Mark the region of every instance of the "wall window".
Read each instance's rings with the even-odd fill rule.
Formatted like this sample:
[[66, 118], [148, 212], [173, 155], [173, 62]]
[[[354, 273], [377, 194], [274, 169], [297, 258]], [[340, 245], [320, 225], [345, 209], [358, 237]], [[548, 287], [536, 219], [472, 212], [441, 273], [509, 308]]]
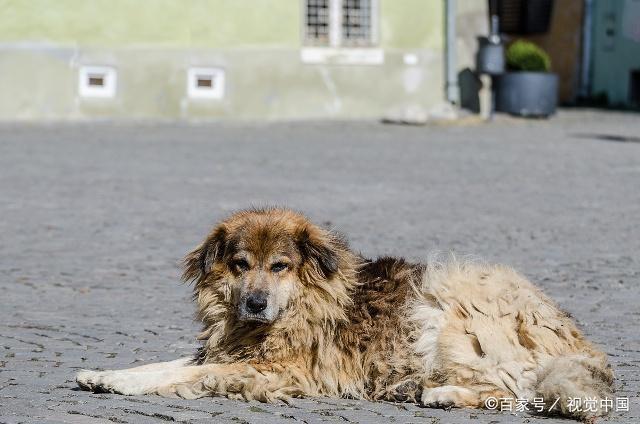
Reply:
[[372, 44], [372, 7], [371, 0], [342, 0], [342, 34], [344, 42], [349, 45]]
[[313, 46], [342, 47], [367, 47], [376, 44], [377, 8], [377, 0], [304, 0], [304, 22], [305, 26], [304, 31], [305, 44]]
[[320, 45], [329, 45], [329, 0], [306, 0], [305, 21], [305, 37], [307, 44]]
[[533, 1], [521, 0], [493, 0], [489, 2], [490, 14], [498, 15], [499, 21], [499, 29], [502, 33], [521, 35], [546, 33], [549, 29], [551, 21], [554, 3], [553, 0], [537, 0]]

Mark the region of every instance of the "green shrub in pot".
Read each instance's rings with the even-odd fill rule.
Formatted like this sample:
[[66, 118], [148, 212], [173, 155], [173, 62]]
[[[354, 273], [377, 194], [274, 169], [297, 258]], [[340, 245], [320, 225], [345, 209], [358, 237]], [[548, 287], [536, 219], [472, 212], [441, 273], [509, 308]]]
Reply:
[[508, 69], [514, 71], [547, 72], [549, 72], [551, 68], [551, 61], [549, 55], [536, 44], [522, 40], [518, 40], [511, 44], [506, 51], [506, 61]]
[[536, 44], [522, 40], [518, 40], [511, 44], [506, 51], [505, 57], [508, 72], [499, 76], [496, 82], [496, 110], [520, 116], [545, 117], [555, 113], [557, 103], [558, 83], [558, 76], [550, 72], [551, 62], [549, 55]]

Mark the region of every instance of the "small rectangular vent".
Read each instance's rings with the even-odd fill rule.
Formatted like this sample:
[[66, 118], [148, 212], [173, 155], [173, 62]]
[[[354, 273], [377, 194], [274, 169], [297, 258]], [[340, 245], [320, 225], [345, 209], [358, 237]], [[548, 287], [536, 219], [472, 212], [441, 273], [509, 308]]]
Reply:
[[187, 93], [189, 98], [200, 99], [222, 99], [225, 94], [225, 70], [218, 68], [189, 68], [187, 74]]
[[213, 82], [212, 77], [199, 75], [198, 77], [197, 75], [197, 86], [199, 87], [203, 87], [212, 88], [213, 86]]
[[115, 97], [116, 91], [117, 74], [115, 68], [100, 66], [82, 66], [79, 70], [78, 92], [81, 97], [110, 98]]
[[103, 76], [89, 76], [89, 85], [92, 86], [100, 86], [100, 87], [104, 86], [105, 81]]

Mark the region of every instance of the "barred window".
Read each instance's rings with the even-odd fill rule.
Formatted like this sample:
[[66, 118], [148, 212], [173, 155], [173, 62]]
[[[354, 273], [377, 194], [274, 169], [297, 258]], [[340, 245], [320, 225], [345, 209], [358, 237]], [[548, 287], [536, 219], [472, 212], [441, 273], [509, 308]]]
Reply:
[[342, 27], [343, 43], [353, 45], [370, 44], [371, 40], [371, 0], [343, 0], [342, 9]]
[[324, 45], [329, 43], [329, 27], [330, 23], [329, 18], [329, 0], [307, 0], [306, 5], [306, 12], [305, 16], [306, 20], [306, 39], [308, 43], [313, 44]]
[[369, 46], [375, 43], [375, 24], [374, 20], [376, 11], [374, 5], [375, 0], [305, 0], [305, 44], [317, 46], [346, 47]]

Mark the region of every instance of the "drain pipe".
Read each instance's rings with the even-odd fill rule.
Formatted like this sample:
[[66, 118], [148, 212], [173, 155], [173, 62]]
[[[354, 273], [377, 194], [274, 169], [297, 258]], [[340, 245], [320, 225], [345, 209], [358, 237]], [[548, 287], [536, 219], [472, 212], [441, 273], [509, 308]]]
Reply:
[[446, 78], [446, 96], [448, 101], [453, 104], [459, 104], [459, 91], [457, 74], [456, 57], [456, 0], [445, 0], [446, 30], [445, 50], [446, 60], [445, 66]]
[[581, 74], [579, 96], [584, 99], [589, 98], [591, 85], [590, 77], [591, 69], [591, 56], [592, 34], [592, 24], [593, 4], [593, 0], [585, 0], [584, 5], [583, 26], [582, 41]]

